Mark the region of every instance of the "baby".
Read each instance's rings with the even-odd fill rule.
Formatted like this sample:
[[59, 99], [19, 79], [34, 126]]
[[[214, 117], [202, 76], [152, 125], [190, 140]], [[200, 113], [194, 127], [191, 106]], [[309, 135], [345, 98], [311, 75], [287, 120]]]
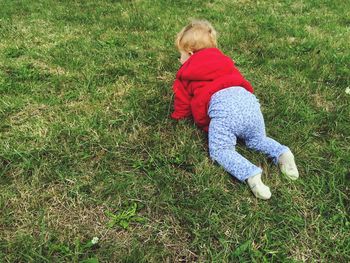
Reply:
[[197, 126], [208, 132], [209, 150], [210, 157], [221, 165], [228, 172], [242, 182], [247, 182], [256, 197], [267, 200], [271, 197], [270, 189], [261, 181], [262, 169], [253, 164], [234, 150], [238, 138], [242, 139], [249, 148], [262, 152], [272, 158], [275, 164], [279, 165], [282, 173], [292, 180], [298, 179], [299, 175], [292, 153], [289, 148], [266, 136], [264, 121], [257, 98], [253, 94], [253, 88], [234, 65], [234, 62], [217, 48], [216, 31], [208, 21], [202, 20], [194, 20], [178, 33], [176, 40], [176, 46], [180, 53], [180, 61], [182, 65], [177, 73], [173, 88], [175, 96], [174, 103], [174, 111], [170, 116], [175, 119], [180, 119], [192, 116]]

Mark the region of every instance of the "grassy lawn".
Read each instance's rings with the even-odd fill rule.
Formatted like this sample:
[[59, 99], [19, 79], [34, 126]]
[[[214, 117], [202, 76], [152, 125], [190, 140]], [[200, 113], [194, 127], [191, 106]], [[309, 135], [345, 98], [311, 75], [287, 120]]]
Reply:
[[[286, 262], [350, 262], [350, 256], [350, 95], [344, 92], [349, 85], [350, 2], [344, 1], [233, 1], [229, 0], [215, 1], [106, 1], [0, 0], [0, 262]], [[174, 44], [175, 34], [192, 18], [207, 18], [219, 31], [219, 47], [235, 60], [237, 65], [254, 87], [262, 105], [268, 134], [291, 148], [295, 154], [301, 177], [297, 182], [288, 181], [264, 155], [250, 152], [241, 144], [238, 150], [263, 169], [265, 181], [272, 189], [272, 199], [264, 202], [253, 197], [248, 187], [235, 180], [209, 159], [205, 134], [187, 120], [178, 123], [168, 118], [172, 108], [172, 83], [179, 64]], [[90, 241], [95, 237], [99, 238], [96, 245]]]

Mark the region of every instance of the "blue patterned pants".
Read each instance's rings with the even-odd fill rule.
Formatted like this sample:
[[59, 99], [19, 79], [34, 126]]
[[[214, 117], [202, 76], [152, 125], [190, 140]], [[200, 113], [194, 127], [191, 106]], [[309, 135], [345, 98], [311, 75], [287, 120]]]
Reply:
[[241, 87], [227, 88], [215, 93], [210, 100], [208, 114], [211, 119], [208, 132], [209, 142], [209, 149], [210, 157], [221, 165], [228, 172], [239, 180], [244, 181], [251, 176], [262, 173], [262, 169], [254, 165], [235, 150], [236, 143], [238, 138], [242, 139], [248, 148], [265, 153], [277, 164], [278, 158], [281, 154], [289, 150], [289, 148], [266, 136], [264, 120], [260, 108], [260, 104], [255, 96]]

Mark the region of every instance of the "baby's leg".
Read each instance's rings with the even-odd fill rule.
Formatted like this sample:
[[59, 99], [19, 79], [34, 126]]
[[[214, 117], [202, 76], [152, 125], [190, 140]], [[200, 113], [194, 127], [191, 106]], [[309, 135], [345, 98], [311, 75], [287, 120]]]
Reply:
[[208, 135], [209, 141], [209, 152], [212, 159], [216, 161], [228, 172], [239, 180], [244, 181], [249, 177], [258, 174], [262, 172], [261, 168], [254, 165], [245, 158], [235, 151], [236, 141], [236, 136], [231, 132], [229, 127], [223, 123], [222, 119], [212, 119], [210, 123]]
[[265, 126], [263, 116], [259, 108], [256, 113], [251, 117], [250, 122], [249, 129], [245, 132], [244, 137], [247, 147], [262, 152], [272, 158], [275, 164], [279, 164], [282, 172], [290, 178], [293, 179], [297, 179], [299, 175], [298, 176], [298, 171], [294, 161], [294, 157], [289, 148], [281, 144], [273, 139], [266, 136]]
[[230, 126], [225, 124], [225, 120], [221, 119], [211, 119], [211, 120], [209, 127], [209, 150], [211, 158], [216, 161], [228, 172], [239, 180], [244, 181], [248, 179], [248, 183], [256, 197], [263, 199], [268, 199], [271, 197], [271, 193], [268, 187], [262, 183], [261, 178], [262, 169], [254, 165], [245, 158], [235, 151], [236, 141], [236, 137], [230, 128]]

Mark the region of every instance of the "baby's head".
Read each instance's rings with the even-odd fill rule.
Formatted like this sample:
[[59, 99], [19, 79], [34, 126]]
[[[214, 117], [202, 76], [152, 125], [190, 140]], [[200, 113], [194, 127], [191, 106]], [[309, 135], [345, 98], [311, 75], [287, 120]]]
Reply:
[[179, 51], [181, 55], [180, 61], [182, 64], [195, 52], [205, 48], [210, 48], [217, 47], [216, 32], [212, 25], [208, 21], [204, 20], [193, 20], [178, 33], [176, 39], [176, 46]]

